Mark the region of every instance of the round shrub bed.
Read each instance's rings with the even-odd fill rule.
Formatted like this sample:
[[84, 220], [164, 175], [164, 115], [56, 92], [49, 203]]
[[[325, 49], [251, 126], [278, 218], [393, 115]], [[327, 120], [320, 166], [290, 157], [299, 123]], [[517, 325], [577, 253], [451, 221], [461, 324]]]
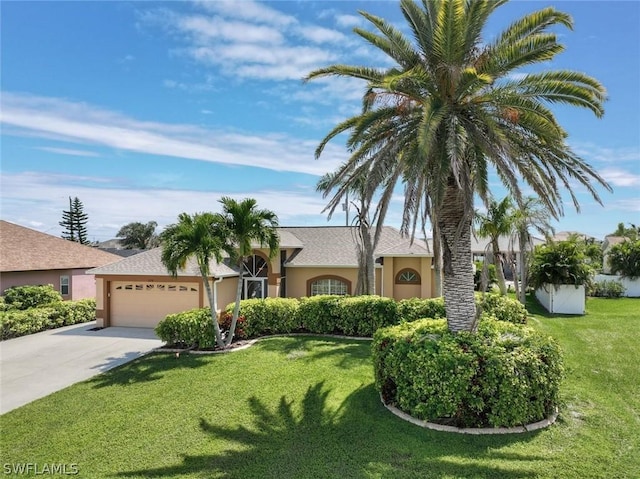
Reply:
[[526, 327], [485, 317], [480, 323], [477, 334], [448, 332], [445, 319], [426, 319], [381, 329], [375, 333], [372, 347], [376, 386], [385, 404], [394, 406], [415, 418], [435, 423], [459, 427], [509, 427], [528, 424], [542, 420], [552, 415], [559, 401], [559, 388], [563, 373], [561, 351], [555, 341]]

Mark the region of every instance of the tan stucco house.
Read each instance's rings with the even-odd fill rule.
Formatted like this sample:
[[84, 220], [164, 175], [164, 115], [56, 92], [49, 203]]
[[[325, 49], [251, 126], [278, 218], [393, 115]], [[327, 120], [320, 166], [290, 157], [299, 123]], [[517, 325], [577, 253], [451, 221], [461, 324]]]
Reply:
[[[321, 294], [351, 294], [355, 288], [357, 277], [356, 231], [350, 227], [283, 227], [278, 229], [280, 240], [280, 252], [273, 261], [268, 258], [266, 249], [256, 248], [253, 255], [244, 263], [243, 298], [286, 297], [296, 298]], [[161, 248], [156, 248], [105, 266], [89, 270], [96, 278], [97, 319], [100, 326], [122, 326], [155, 327], [167, 314], [210, 305], [195, 261], [191, 262], [174, 278], [169, 275], [161, 261]], [[427, 298], [432, 297], [434, 288], [432, 261], [433, 256], [422, 241], [412, 243], [393, 228], [384, 226], [375, 255], [376, 261], [375, 280], [376, 294], [397, 299], [416, 297]], [[211, 271], [215, 294], [214, 308], [219, 311], [235, 299], [239, 270], [226, 260], [221, 263], [211, 263]]]
[[119, 261], [121, 257], [92, 247], [83, 245], [2, 220], [0, 224], [0, 293], [13, 286], [52, 284], [65, 300], [75, 300], [95, 297], [96, 289], [93, 275], [85, 274], [88, 269]]

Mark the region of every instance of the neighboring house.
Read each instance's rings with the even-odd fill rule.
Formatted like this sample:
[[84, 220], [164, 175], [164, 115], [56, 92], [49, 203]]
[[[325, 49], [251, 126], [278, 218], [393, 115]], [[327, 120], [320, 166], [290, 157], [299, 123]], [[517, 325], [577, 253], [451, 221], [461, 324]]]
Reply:
[[597, 241], [597, 238], [580, 232], [574, 231], [562, 231], [555, 234], [551, 239], [556, 242], [562, 241], [566, 241], [573, 237], [587, 241], [593, 242]]
[[122, 247], [121, 240], [117, 238], [111, 239], [96, 244], [97, 248], [110, 253], [115, 254], [122, 257], [127, 257], [146, 251], [143, 249], [125, 249]]
[[[492, 256], [492, 250], [489, 238], [482, 238], [472, 235], [471, 240], [471, 248], [473, 261], [484, 261], [486, 255]], [[499, 249], [505, 259], [509, 253], [511, 253], [517, 269], [518, 269], [517, 261], [520, 251], [518, 240], [516, 236], [499, 236], [498, 241]], [[513, 280], [513, 271], [506, 261], [503, 265], [503, 271], [507, 280]], [[545, 243], [545, 240], [536, 237], [532, 237], [530, 247], [527, 251], [532, 251], [535, 246]]]
[[[296, 298], [321, 294], [352, 294], [358, 280], [356, 230], [350, 227], [279, 227], [280, 253], [271, 261], [265, 248], [256, 248], [253, 254], [244, 264], [243, 298], [288, 297]], [[105, 266], [89, 270], [96, 278], [97, 319], [99, 325], [154, 327], [168, 314], [209, 305], [196, 262], [192, 261], [174, 278], [170, 276], [161, 261], [161, 248], [156, 248]], [[432, 254], [421, 240], [412, 244], [394, 228], [384, 226], [376, 252], [376, 294], [397, 299], [416, 297], [428, 298], [433, 296]], [[219, 311], [235, 299], [237, 285], [238, 269], [227, 260], [210, 265], [215, 295], [214, 308]]]
[[0, 292], [4, 293], [7, 288], [15, 286], [52, 284], [62, 295], [64, 300], [74, 300], [86, 298], [94, 298], [96, 291], [94, 277], [86, 274], [86, 270], [118, 261], [121, 257], [105, 252], [93, 247], [83, 245], [5, 221], [0, 221]]
[[608, 255], [611, 248], [616, 245], [624, 242], [630, 239], [626, 237], [609, 235], [610, 236], [606, 236], [602, 245], [603, 253], [603, 274], [611, 274], [611, 266], [608, 259]]

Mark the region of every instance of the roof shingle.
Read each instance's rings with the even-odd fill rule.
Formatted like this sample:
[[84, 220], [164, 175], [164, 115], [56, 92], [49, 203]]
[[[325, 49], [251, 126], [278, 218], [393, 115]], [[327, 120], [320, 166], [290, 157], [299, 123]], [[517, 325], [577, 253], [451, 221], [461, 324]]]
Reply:
[[0, 272], [7, 272], [53, 270], [91, 268], [119, 261], [121, 257], [107, 252], [40, 232], [2, 220], [0, 220]]

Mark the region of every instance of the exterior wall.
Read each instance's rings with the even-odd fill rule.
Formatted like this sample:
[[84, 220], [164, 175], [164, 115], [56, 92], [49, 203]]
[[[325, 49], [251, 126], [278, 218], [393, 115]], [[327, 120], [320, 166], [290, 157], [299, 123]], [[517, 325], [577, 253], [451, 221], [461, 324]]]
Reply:
[[[216, 285], [217, 295], [216, 301], [217, 303], [217, 311], [218, 313], [224, 310], [228, 304], [235, 302], [238, 279], [237, 277], [229, 277], [224, 279]], [[209, 302], [205, 295], [205, 306], [209, 306]]]
[[96, 321], [98, 327], [106, 327], [110, 326], [111, 311], [110, 296], [113, 283], [119, 281], [125, 281], [133, 283], [138, 282], [146, 283], [147, 282], [172, 283], [198, 283], [199, 287], [199, 294], [198, 303], [192, 307], [203, 307], [205, 303], [206, 292], [200, 277], [180, 277], [174, 278], [164, 275], [108, 275], [106, 276], [97, 276], [95, 281], [96, 289]]
[[6, 289], [14, 286], [37, 285], [43, 285], [52, 284], [57, 291], [60, 291], [60, 276], [69, 276], [69, 294], [63, 296], [63, 300], [75, 300], [87, 298], [94, 298], [96, 294], [96, 290], [94, 280], [94, 276], [85, 274], [86, 269], [74, 269], [72, 270], [56, 270], [36, 271], [14, 272], [8, 272], [0, 274], [0, 290], [3, 294]]
[[535, 293], [536, 297], [545, 309], [551, 313], [566, 314], [577, 314], [581, 315], [585, 313], [585, 290], [583, 285], [578, 286], [570, 285], [558, 285], [556, 286], [547, 284], [542, 288], [537, 289]]
[[357, 281], [357, 268], [287, 268], [286, 273], [287, 280], [286, 285], [286, 297], [297, 298], [308, 296], [307, 284], [310, 279], [323, 276], [339, 277], [351, 283], [351, 292], [353, 292]]
[[[397, 300], [405, 299], [414, 297], [425, 298], [429, 298], [433, 297], [433, 278], [434, 274], [431, 268], [431, 262], [432, 258], [426, 257], [385, 257], [382, 269], [382, 285], [380, 294], [387, 297], [392, 297]], [[399, 272], [408, 268], [412, 269], [419, 273], [421, 281], [419, 285], [409, 284], [396, 284], [396, 277]]]
[[84, 269], [74, 269], [70, 278], [70, 285], [71, 299], [76, 300], [90, 298], [95, 298], [96, 294], [96, 287], [94, 275], [86, 275]]
[[625, 288], [625, 292], [622, 296], [629, 297], [640, 297], [640, 278], [633, 280], [627, 278], [623, 278], [617, 275], [599, 274], [595, 276], [595, 282], [608, 281], [617, 281], [621, 283]]

